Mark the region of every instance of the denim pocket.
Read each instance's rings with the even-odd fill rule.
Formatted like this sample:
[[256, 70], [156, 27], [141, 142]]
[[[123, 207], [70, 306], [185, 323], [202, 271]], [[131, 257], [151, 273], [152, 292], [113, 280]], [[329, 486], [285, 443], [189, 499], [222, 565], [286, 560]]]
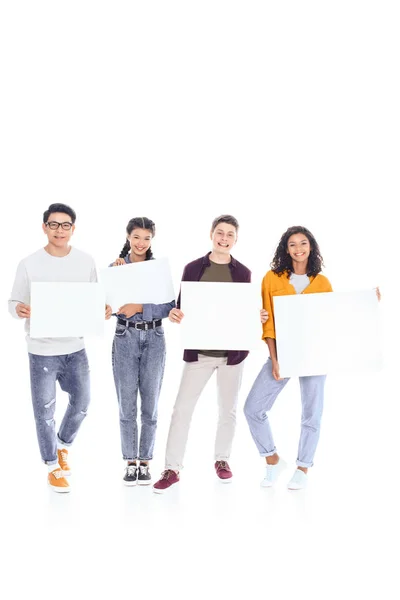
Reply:
[[116, 327], [115, 334], [117, 337], [121, 337], [125, 335], [127, 330], [127, 329], [125, 326], [121, 325], [117, 325]]
[[159, 326], [154, 329], [156, 335], [162, 337], [160, 336], [164, 336], [164, 330], [162, 326]]

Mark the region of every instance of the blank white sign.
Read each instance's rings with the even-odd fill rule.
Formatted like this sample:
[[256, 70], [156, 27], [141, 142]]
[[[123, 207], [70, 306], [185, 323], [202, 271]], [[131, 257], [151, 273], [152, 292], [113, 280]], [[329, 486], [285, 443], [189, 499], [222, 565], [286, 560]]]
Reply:
[[260, 343], [262, 328], [260, 320], [260, 311], [261, 299], [259, 286], [251, 283], [209, 282], [181, 282], [181, 309], [185, 315], [181, 322], [181, 340], [183, 348], [187, 349], [208, 350], [248, 350]]
[[380, 342], [379, 309], [375, 290], [355, 292], [342, 292], [302, 294], [287, 296], [277, 296], [273, 298], [278, 358], [281, 377], [318, 375], [332, 373], [350, 374], [381, 369], [382, 365]]
[[76, 283], [72, 282], [64, 283], [31, 282], [31, 303], [30, 336], [34, 338], [51, 337], [57, 338], [68, 337], [80, 337], [90, 335], [103, 335], [105, 318], [105, 300], [103, 287], [97, 283]]
[[100, 279], [104, 286], [107, 304], [111, 306], [114, 312], [126, 303], [149, 304], [161, 304], [170, 302], [175, 299], [175, 294], [169, 264], [167, 257], [158, 259], [107, 268], [100, 271]]

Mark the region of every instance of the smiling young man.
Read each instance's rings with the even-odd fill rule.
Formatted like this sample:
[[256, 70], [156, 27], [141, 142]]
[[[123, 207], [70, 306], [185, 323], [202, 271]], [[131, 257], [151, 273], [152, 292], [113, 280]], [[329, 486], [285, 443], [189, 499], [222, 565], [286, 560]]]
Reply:
[[[231, 481], [232, 473], [228, 463], [236, 425], [236, 409], [244, 362], [248, 351], [203, 350], [184, 350], [184, 358], [185, 363], [178, 394], [173, 411], [167, 443], [165, 469], [160, 479], [153, 487], [154, 492], [161, 493], [179, 481], [179, 473], [181, 469], [192, 415], [198, 400], [206, 384], [214, 372], [217, 371], [217, 380], [219, 415], [215, 444], [215, 468], [217, 476], [224, 482]], [[251, 282], [251, 271], [231, 256], [231, 251], [237, 240], [239, 224], [232, 215], [222, 215], [213, 221], [210, 235], [212, 242], [212, 252], [188, 264], [184, 269], [182, 281], [232, 282]], [[180, 323], [184, 315], [180, 308], [180, 296], [176, 307], [170, 311], [169, 318], [173, 323]]]
[[[90, 397], [88, 360], [85, 351], [83, 338], [31, 338], [29, 334], [31, 310], [30, 305], [30, 296], [31, 282], [97, 282], [95, 263], [91, 256], [70, 246], [69, 242], [75, 229], [76, 213], [66, 204], [52, 204], [44, 213], [42, 227], [48, 241], [47, 245], [21, 261], [18, 267], [9, 303], [9, 310], [12, 316], [19, 319], [26, 319], [25, 327], [29, 358], [32, 400], [39, 447], [42, 459], [48, 465], [48, 483], [55, 492], [70, 492], [70, 487], [66, 478], [71, 472], [68, 463], [68, 449], [74, 440], [79, 428], [87, 413]], [[69, 403], [57, 434], [55, 429], [56, 381], [69, 396]], [[111, 308], [106, 305], [105, 319], [111, 318]]]

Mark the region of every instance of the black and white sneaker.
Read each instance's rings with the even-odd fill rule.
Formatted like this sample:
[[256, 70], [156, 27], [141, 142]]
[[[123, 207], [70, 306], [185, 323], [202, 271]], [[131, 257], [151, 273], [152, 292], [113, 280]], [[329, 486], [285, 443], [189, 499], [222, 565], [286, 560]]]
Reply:
[[138, 469], [138, 473], [137, 480], [138, 485], [147, 485], [151, 483], [151, 476], [148, 465], [143, 465], [141, 464]]
[[136, 465], [135, 464], [131, 465], [128, 464], [126, 467], [125, 472], [123, 479], [123, 481], [124, 485], [129, 486], [135, 486], [137, 482], [138, 469]]

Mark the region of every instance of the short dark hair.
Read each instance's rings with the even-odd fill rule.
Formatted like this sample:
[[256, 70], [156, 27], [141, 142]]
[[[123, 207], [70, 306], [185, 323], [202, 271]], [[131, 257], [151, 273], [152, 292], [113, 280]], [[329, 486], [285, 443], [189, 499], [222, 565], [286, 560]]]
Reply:
[[55, 213], [63, 213], [69, 215], [73, 224], [75, 223], [76, 219], [76, 214], [74, 210], [66, 204], [60, 203], [55, 203], [50, 205], [48, 209], [43, 213], [43, 223], [47, 223], [49, 218], [50, 214]]
[[212, 225], [211, 231], [213, 232], [220, 223], [226, 223], [234, 226], [237, 231], [239, 228], [239, 224], [236, 218], [231, 215], [225, 214], [218, 217], [213, 220]]

